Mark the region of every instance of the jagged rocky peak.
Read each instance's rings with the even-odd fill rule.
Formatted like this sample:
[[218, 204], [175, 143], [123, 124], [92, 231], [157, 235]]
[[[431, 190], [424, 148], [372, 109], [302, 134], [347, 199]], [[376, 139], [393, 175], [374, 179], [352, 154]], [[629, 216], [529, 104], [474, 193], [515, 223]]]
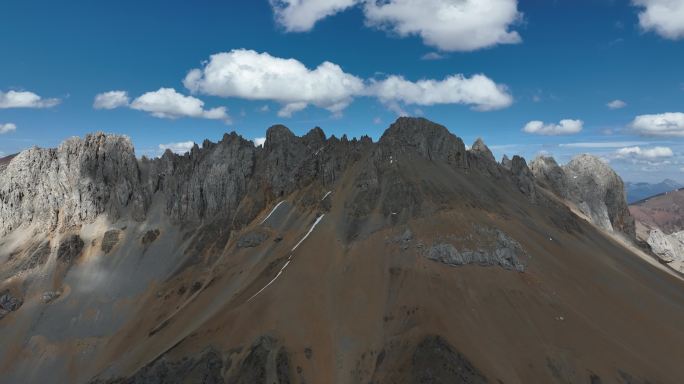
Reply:
[[471, 147], [471, 152], [483, 156], [487, 160], [491, 162], [495, 163], [496, 161], [491, 151], [484, 142], [481, 138], [477, 138]]
[[408, 150], [414, 150], [425, 159], [443, 161], [458, 167], [467, 167], [467, 154], [465, 146], [462, 140], [449, 132], [447, 128], [423, 118], [405, 117], [399, 117], [384, 133], [379, 142], [384, 149], [396, 152], [400, 152]]
[[[319, 127], [315, 127], [311, 130], [306, 134], [301, 138], [306, 142], [313, 143], [322, 143], [326, 141], [326, 136], [323, 130]], [[345, 137], [346, 139], [346, 134]]]
[[468, 153], [468, 161], [469, 167], [488, 173], [494, 177], [501, 177], [501, 170], [492, 153], [481, 138], [478, 138], [472, 145]]
[[539, 155], [529, 165], [530, 169], [538, 182], [559, 196], [565, 198], [567, 189], [565, 178], [565, 173], [555, 160], [554, 158], [549, 156]]
[[263, 148], [268, 148], [277, 145], [288, 143], [297, 137], [294, 134], [290, 129], [283, 125], [279, 124], [271, 126], [267, 129], [266, 134], [266, 140]]
[[68, 139], [56, 149], [34, 148], [23, 152], [6, 164], [7, 168], [0, 175], [0, 236], [22, 225], [38, 224], [43, 231], [61, 230], [93, 221], [98, 215], [105, 214], [114, 222], [123, 215], [143, 221], [155, 201], [170, 219], [177, 222], [205, 222], [209, 220], [230, 220], [238, 227], [249, 222], [270, 202], [306, 189], [310, 185], [330, 186], [340, 178], [352, 164], [364, 158], [364, 154], [371, 153], [364, 183], [371, 185], [379, 179], [379, 173], [404, 154], [482, 172], [498, 179], [507, 177], [525, 194], [535, 201], [535, 178], [564, 199], [570, 200], [601, 227], [633, 233], [633, 225], [624, 201], [621, 179], [606, 165], [593, 157], [580, 157], [562, 168], [551, 158], [536, 158], [529, 168], [522, 157], [515, 156], [500, 166], [482, 140], [478, 139], [468, 152], [461, 139], [451, 133], [443, 126], [422, 118], [401, 117], [390, 126], [376, 145], [367, 136], [357, 140], [328, 138], [318, 126], [300, 138], [282, 124], [268, 128], [265, 146], [262, 150], [233, 131], [217, 143], [206, 141], [182, 156], [168, 151], [160, 158], [137, 160], [131, 141], [128, 137], [99, 133]]
[[573, 203], [599, 227], [624, 233], [633, 238], [635, 233], [634, 220], [629, 213], [622, 180], [612, 168], [598, 157], [587, 154], [582, 154], [575, 157], [567, 164], [560, 167], [552, 157], [544, 156], [537, 157], [531, 164], [531, 170], [539, 183], [550, 189], [559, 196]]
[[505, 154], [504, 154], [500, 163], [503, 168], [508, 170], [510, 171], [512, 167], [512, 163], [509, 157]]

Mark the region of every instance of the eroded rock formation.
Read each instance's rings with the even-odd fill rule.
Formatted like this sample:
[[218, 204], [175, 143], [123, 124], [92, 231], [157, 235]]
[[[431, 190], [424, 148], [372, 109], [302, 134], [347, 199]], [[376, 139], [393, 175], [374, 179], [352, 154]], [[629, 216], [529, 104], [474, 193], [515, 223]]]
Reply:
[[538, 157], [531, 163], [530, 168], [537, 180], [559, 196], [570, 201], [599, 227], [624, 233], [631, 238], [635, 237], [634, 221], [628, 210], [622, 179], [608, 165], [595, 156], [584, 154], [574, 157], [567, 165], [559, 166], [553, 158], [542, 156]]

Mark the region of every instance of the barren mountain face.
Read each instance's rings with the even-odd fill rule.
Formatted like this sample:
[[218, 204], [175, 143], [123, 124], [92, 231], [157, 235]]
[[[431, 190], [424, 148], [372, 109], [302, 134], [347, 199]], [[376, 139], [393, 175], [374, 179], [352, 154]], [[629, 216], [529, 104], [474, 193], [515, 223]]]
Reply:
[[[282, 125], [269, 128], [263, 148], [232, 133], [217, 143], [206, 142], [181, 156], [168, 152], [158, 159], [137, 159], [127, 137], [99, 134], [68, 140], [57, 149], [33, 149], [17, 154], [0, 174], [0, 383], [624, 383], [681, 383], [684, 312], [684, 282], [644, 261], [610, 235], [611, 230], [631, 236], [635, 228], [625, 202], [622, 182], [608, 166], [593, 158], [579, 157], [561, 168], [551, 159], [536, 159], [529, 168], [521, 156], [499, 164], [481, 139], [469, 149], [444, 127], [423, 119], [399, 118], [375, 144], [369, 139], [329, 138], [318, 128], [299, 138]], [[590, 222], [573, 213], [576, 207]]]

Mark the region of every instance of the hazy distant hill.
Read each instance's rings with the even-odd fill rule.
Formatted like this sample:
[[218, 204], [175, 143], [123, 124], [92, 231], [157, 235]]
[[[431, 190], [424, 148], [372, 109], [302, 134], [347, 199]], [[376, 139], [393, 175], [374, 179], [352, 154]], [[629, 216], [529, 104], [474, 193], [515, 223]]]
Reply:
[[10, 155], [5, 157], [0, 157], [0, 171], [1, 171], [6, 168], [9, 163], [16, 155], [15, 153], [14, 155]]
[[661, 194], [636, 203], [630, 206], [630, 211], [636, 220], [641, 222], [651, 227], [657, 227], [667, 234], [684, 230], [684, 190], [670, 192]]
[[659, 183], [633, 182], [625, 182], [625, 189], [628, 203], [631, 204], [649, 197], [681, 188], [684, 186], [676, 181], [670, 179], [666, 179]]

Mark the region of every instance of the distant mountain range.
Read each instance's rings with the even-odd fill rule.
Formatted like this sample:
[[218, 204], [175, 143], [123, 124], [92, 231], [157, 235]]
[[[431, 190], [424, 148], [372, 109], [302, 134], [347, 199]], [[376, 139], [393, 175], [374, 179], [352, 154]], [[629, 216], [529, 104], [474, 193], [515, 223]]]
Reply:
[[634, 182], [625, 182], [625, 189], [627, 197], [627, 202], [631, 204], [650, 197], [656, 195], [675, 190], [684, 187], [684, 185], [676, 181], [670, 179], [666, 179], [658, 183]]

